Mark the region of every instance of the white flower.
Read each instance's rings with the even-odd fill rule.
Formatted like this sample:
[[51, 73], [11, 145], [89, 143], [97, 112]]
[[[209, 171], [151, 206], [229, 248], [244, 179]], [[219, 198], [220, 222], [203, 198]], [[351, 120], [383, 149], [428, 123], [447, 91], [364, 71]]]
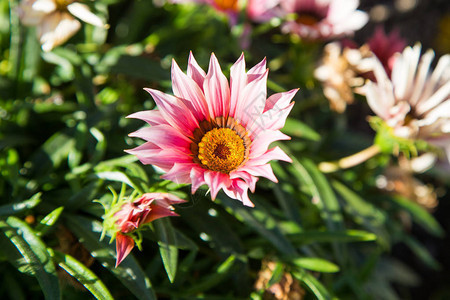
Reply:
[[37, 34], [44, 51], [50, 51], [55, 47], [62, 44], [75, 34], [80, 29], [81, 23], [75, 17], [87, 23], [100, 27], [106, 27], [105, 23], [96, 15], [92, 13], [87, 5], [69, 0], [22, 0], [19, 6], [19, 17], [22, 23], [27, 26], [37, 26]]
[[376, 82], [369, 81], [360, 89], [361, 93], [366, 95], [368, 103], [372, 110], [392, 128], [394, 135], [403, 138], [424, 140], [430, 143], [445, 148], [450, 159], [450, 55], [444, 55], [438, 62], [434, 71], [430, 72], [430, 65], [434, 57], [434, 53], [431, 49], [421, 56], [421, 48], [419, 44], [413, 47], [406, 47], [402, 54], [398, 53], [393, 67], [391, 79], [386, 73], [381, 63], [374, 57], [372, 61]]

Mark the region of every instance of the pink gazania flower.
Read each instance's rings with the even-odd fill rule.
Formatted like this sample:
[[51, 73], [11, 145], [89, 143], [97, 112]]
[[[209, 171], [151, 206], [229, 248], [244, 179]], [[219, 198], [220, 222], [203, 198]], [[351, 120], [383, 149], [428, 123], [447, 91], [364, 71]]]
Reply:
[[363, 27], [368, 22], [368, 15], [364, 12], [356, 10], [359, 4], [359, 0], [280, 0], [281, 7], [286, 15], [293, 16], [282, 27], [282, 31], [296, 34], [305, 39], [312, 40], [326, 39], [326, 40], [352, 34], [355, 31]]
[[118, 230], [116, 234], [116, 250], [117, 254], [116, 263], [116, 268], [132, 250], [135, 244], [134, 239], [127, 234], [131, 233], [143, 225], [151, 222], [157, 219], [170, 216], [179, 216], [173, 210], [172, 204], [176, 204], [186, 202], [174, 195], [167, 193], [146, 193], [136, 200], [130, 203], [130, 202], [123, 204], [120, 209], [113, 215], [116, 219], [116, 227]]
[[209, 185], [212, 199], [216, 198], [217, 193], [222, 189], [230, 197], [242, 201], [244, 205], [253, 206], [247, 194], [249, 188], [253, 193], [259, 175], [278, 182], [268, 162], [274, 159], [291, 162], [290, 158], [278, 147], [268, 149], [269, 145], [274, 141], [291, 139], [280, 131], [294, 103], [290, 102], [298, 90], [275, 94], [266, 99], [266, 86], [268, 72], [265, 59], [246, 72], [243, 54], [230, 69], [230, 85], [222, 72], [216, 57], [212, 53], [207, 75], [198, 64], [191, 52], [188, 63], [187, 75], [182, 72], [174, 60], [172, 64], [172, 85], [174, 96], [151, 89], [146, 89], [154, 98], [159, 110], [137, 112], [128, 117], [144, 120], [152, 127], [147, 127], [130, 134], [130, 136], [144, 139], [147, 143], [126, 152], [136, 155], [142, 163], [155, 165], [166, 173], [161, 177], [179, 183], [192, 183], [192, 194], [203, 184]]
[[368, 103], [372, 110], [392, 128], [395, 136], [408, 139], [420, 139], [445, 148], [450, 159], [450, 55], [446, 55], [440, 58], [433, 72], [430, 71], [430, 65], [434, 57], [434, 53], [431, 49], [421, 56], [421, 46], [417, 45], [413, 47], [406, 47], [402, 53], [397, 54], [390, 78], [377, 58], [373, 58], [373, 69], [376, 82], [369, 81], [358, 91], [366, 96]]
[[55, 47], [62, 44], [75, 34], [80, 29], [81, 24], [76, 18], [98, 27], [107, 27], [103, 21], [96, 15], [92, 13], [87, 5], [76, 2], [72, 0], [21, 0], [18, 11], [20, 20], [25, 26], [37, 26], [37, 35], [44, 51], [50, 51]]
[[249, 19], [255, 22], [259, 22], [261, 23], [270, 21], [273, 17], [279, 17], [284, 14], [279, 6], [279, 0], [248, 0], [247, 7], [246, 12], [247, 10], [247, 15]]

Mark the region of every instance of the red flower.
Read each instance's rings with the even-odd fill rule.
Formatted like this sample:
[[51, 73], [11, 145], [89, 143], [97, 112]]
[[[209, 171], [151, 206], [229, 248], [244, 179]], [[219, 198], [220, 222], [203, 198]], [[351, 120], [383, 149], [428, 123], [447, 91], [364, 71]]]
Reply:
[[145, 193], [138, 199], [130, 203], [123, 204], [119, 211], [113, 215], [117, 218], [116, 223], [118, 230], [116, 234], [116, 250], [117, 254], [116, 263], [116, 267], [120, 264], [123, 259], [130, 253], [133, 248], [135, 243], [132, 237], [126, 235], [145, 224], [157, 219], [169, 216], [179, 216], [173, 210], [172, 204], [181, 203], [185, 201], [172, 194], [166, 193]]

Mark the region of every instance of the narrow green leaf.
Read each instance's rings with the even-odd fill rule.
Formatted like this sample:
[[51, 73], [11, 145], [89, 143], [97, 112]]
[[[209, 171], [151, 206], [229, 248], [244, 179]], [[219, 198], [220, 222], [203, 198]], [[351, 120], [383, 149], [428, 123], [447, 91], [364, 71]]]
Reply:
[[118, 171], [106, 171], [104, 172], [100, 172], [95, 175], [99, 178], [107, 180], [112, 181], [122, 182], [125, 183], [134, 189], [140, 192], [140, 193], [144, 193], [144, 192], [140, 186], [132, 181], [129, 176], [128, 177], [125, 173]]
[[320, 134], [304, 123], [296, 119], [290, 118], [289, 117], [286, 121], [285, 125], [282, 130], [286, 135], [293, 136], [303, 138], [314, 141], [319, 141], [321, 137]]
[[[296, 251], [295, 247], [290, 242], [283, 234], [280, 229], [277, 221], [272, 217], [268, 211], [264, 211], [257, 205], [253, 208], [249, 208], [244, 206], [239, 202], [233, 199], [219, 196], [223, 204], [231, 209], [230, 211], [253, 228], [264, 238], [268, 240], [282, 253], [286, 255], [295, 255]], [[254, 201], [256, 203], [255, 198]]]
[[412, 251], [415, 255], [419, 258], [429, 267], [437, 271], [441, 270], [441, 266], [440, 264], [421, 243], [414, 238], [407, 235], [403, 235], [402, 239], [405, 243]]
[[102, 232], [102, 226], [100, 222], [95, 220], [73, 215], [66, 215], [67, 221], [70, 228], [83, 244], [102, 265], [111, 272], [139, 299], [157, 299], [152, 288], [150, 281], [138, 263], [131, 254], [115, 269], [115, 247], [107, 242], [99, 240]]
[[283, 275], [284, 268], [282, 263], [278, 262], [277, 262], [273, 271], [271, 277], [266, 286], [266, 288], [267, 288], [280, 281]]
[[348, 204], [344, 207], [346, 211], [355, 216], [355, 221], [361, 223], [366, 222], [375, 225], [380, 225], [384, 223], [385, 219], [385, 215], [380, 210], [370, 203], [364, 200], [358, 195], [352, 191], [343, 184], [337, 181], [333, 181], [332, 185], [334, 188], [342, 197]]
[[340, 271], [339, 267], [335, 264], [331, 262], [321, 258], [311, 257], [304, 257], [302, 258], [298, 258], [293, 260], [292, 263], [297, 266], [306, 269], [313, 271], [328, 273], [334, 273]]
[[46, 234], [51, 227], [56, 223], [64, 209], [64, 207], [62, 206], [57, 208], [44, 217], [35, 228], [36, 233], [38, 236], [42, 236]]
[[183, 294], [187, 295], [196, 294], [202, 292], [202, 293], [221, 283], [225, 279], [232, 274], [233, 267], [236, 263], [236, 258], [234, 255], [230, 255], [222, 264], [220, 264], [217, 268], [215, 273], [213, 273], [202, 280], [198, 283], [185, 290]]
[[439, 237], [443, 237], [445, 233], [440, 225], [432, 215], [419, 205], [413, 202], [408, 199], [400, 197], [391, 197], [392, 201], [400, 207], [410, 213], [414, 221], [421, 226], [430, 233], [434, 235]]
[[25, 210], [30, 209], [38, 205], [41, 201], [41, 193], [38, 193], [34, 195], [29, 199], [18, 203], [13, 203], [0, 206], [0, 216], [9, 216]]
[[60, 295], [59, 281], [53, 263], [44, 243], [40, 239], [26, 223], [15, 217], [11, 216], [5, 221], [0, 221], [0, 227], [5, 234], [19, 251], [29, 266], [33, 274], [37, 279], [45, 296], [46, 299], [59, 299]]
[[360, 230], [347, 230], [345, 231], [305, 231], [288, 236], [290, 240], [294, 243], [306, 244], [318, 242], [338, 242], [343, 243], [354, 242], [358, 242], [375, 241], [377, 238], [375, 234]]
[[295, 278], [303, 282], [313, 293], [316, 296], [317, 300], [328, 300], [333, 299], [328, 291], [314, 276], [307, 272], [302, 270], [303, 271], [293, 272], [292, 274]]
[[176, 275], [178, 259], [178, 250], [175, 245], [176, 243], [176, 235], [169, 219], [167, 218], [163, 218], [154, 221], [153, 224], [157, 235], [159, 248], [163, 264], [171, 284], [174, 280]]
[[341, 230], [344, 228], [343, 223], [343, 218], [341, 213], [339, 204], [326, 178], [317, 168], [311, 160], [304, 158], [300, 160], [293, 158], [293, 165], [298, 175], [297, 177], [305, 183], [312, 194], [314, 203], [315, 203], [320, 211], [321, 216], [327, 226], [327, 228], [333, 231]]
[[109, 291], [102, 281], [88, 268], [85, 265], [69, 255], [49, 248], [48, 250], [50, 254], [54, 260], [58, 265], [82, 284], [85, 288], [91, 292], [93, 296], [97, 299], [105, 300], [110, 299], [114, 299]]

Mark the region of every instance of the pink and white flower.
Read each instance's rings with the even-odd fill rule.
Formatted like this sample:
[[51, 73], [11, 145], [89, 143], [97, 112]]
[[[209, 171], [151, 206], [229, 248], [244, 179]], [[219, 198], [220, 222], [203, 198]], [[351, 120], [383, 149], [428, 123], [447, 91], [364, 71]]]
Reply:
[[446, 149], [449, 159], [450, 157], [450, 55], [445, 55], [439, 59], [434, 71], [430, 72], [430, 65], [434, 57], [434, 53], [431, 49], [421, 56], [421, 46], [417, 45], [413, 47], [406, 47], [402, 54], [398, 53], [393, 66], [391, 79], [377, 58], [373, 58], [373, 69], [376, 82], [368, 81], [359, 91], [366, 96], [370, 108], [391, 127], [395, 136], [410, 139], [421, 139]]
[[62, 44], [75, 34], [80, 29], [81, 24], [76, 18], [95, 26], [102, 27], [106, 26], [102, 19], [90, 11], [88, 6], [72, 0], [21, 0], [19, 7], [19, 17], [22, 23], [27, 26], [37, 26], [37, 34], [44, 51], [50, 51], [55, 47]]
[[367, 23], [368, 19], [367, 13], [357, 10], [359, 4], [359, 0], [280, 0], [281, 7], [286, 16], [294, 16], [284, 24], [282, 28], [283, 32], [288, 32], [296, 34], [303, 38], [312, 40], [325, 39], [330, 39], [350, 35], [355, 31], [361, 28]]
[[249, 19], [255, 22], [261, 22], [261, 23], [270, 21], [273, 17], [279, 17], [283, 15], [283, 11], [279, 6], [279, 0], [248, 0], [247, 7], [247, 15]]
[[117, 254], [116, 263], [116, 268], [131, 251], [134, 247], [135, 243], [133, 238], [127, 234], [132, 232], [139, 228], [143, 225], [151, 222], [157, 219], [170, 216], [179, 216], [173, 210], [172, 204], [176, 204], [186, 202], [174, 195], [167, 193], [146, 193], [136, 200], [132, 202], [128, 202], [122, 205], [118, 211], [114, 214], [115, 222], [115, 226], [118, 230], [116, 234], [116, 250]]
[[205, 184], [209, 186], [213, 200], [221, 189], [230, 197], [242, 201], [244, 205], [253, 206], [248, 196], [248, 189], [253, 193], [259, 175], [278, 182], [268, 162], [275, 159], [291, 162], [291, 159], [278, 147], [268, 149], [269, 145], [274, 141], [291, 139], [280, 131], [293, 105], [291, 101], [297, 90], [272, 95], [267, 99], [266, 85], [268, 72], [265, 59], [246, 72], [243, 54], [230, 69], [230, 85], [224, 75], [214, 54], [211, 55], [209, 68], [207, 73], [199, 66], [191, 52], [188, 63], [187, 75], [182, 72], [174, 60], [172, 64], [172, 85], [174, 96], [152, 89], [146, 89], [154, 98], [159, 110], [137, 112], [128, 117], [144, 120], [152, 127], [145, 127], [129, 135], [144, 139], [146, 143], [126, 152], [136, 155], [142, 163], [155, 165], [165, 171], [163, 178], [179, 183], [191, 183], [193, 193], [201, 186]]

